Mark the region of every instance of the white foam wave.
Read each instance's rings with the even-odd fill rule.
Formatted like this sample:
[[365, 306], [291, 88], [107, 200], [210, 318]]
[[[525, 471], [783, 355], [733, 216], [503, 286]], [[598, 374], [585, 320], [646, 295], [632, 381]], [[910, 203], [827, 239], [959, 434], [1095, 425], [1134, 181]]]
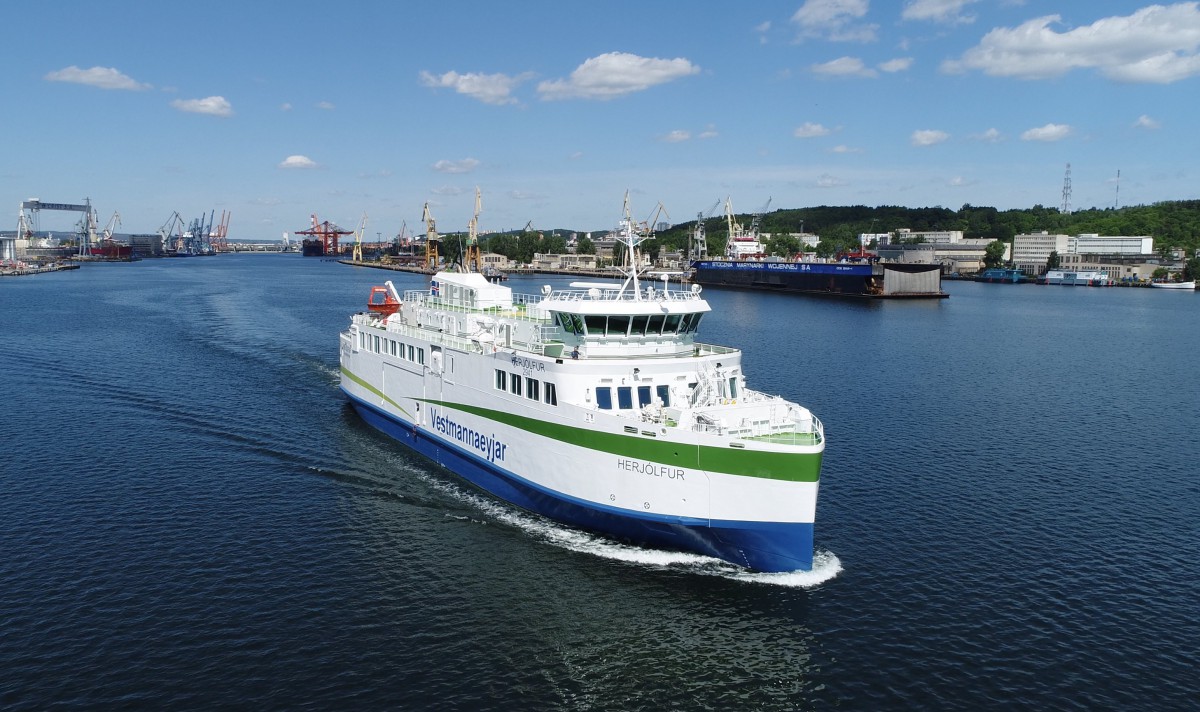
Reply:
[[692, 553], [646, 548], [620, 543], [602, 536], [575, 529], [523, 511], [490, 498], [464, 490], [452, 483], [431, 476], [428, 481], [442, 491], [496, 519], [521, 530], [544, 542], [569, 550], [611, 560], [640, 565], [664, 568], [676, 568], [702, 575], [716, 576], [735, 581], [795, 588], [810, 588], [834, 579], [842, 570], [841, 562], [832, 552], [818, 551], [814, 554], [813, 570], [776, 573], [764, 573], [752, 572], [720, 559]]

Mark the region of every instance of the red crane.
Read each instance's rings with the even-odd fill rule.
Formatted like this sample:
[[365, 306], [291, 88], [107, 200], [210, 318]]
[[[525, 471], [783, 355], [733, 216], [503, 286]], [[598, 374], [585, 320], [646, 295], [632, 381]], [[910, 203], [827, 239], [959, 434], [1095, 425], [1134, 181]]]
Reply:
[[338, 244], [339, 236], [353, 234], [353, 231], [342, 229], [338, 226], [328, 221], [318, 223], [316, 214], [311, 214], [312, 226], [307, 230], [294, 232], [295, 235], [311, 236], [321, 240], [323, 247], [323, 254], [328, 255], [338, 254], [339, 250]]

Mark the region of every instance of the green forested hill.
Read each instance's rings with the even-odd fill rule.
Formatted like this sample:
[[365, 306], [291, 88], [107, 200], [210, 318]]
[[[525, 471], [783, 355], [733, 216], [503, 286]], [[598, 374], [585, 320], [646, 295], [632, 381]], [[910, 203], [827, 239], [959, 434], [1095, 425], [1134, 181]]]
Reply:
[[[996, 208], [964, 205], [958, 211], [940, 207], [910, 208], [895, 206], [823, 206], [795, 209], [780, 209], [762, 216], [762, 233], [814, 233], [839, 248], [857, 245], [857, 234], [891, 232], [905, 227], [914, 231], [961, 230], [966, 238], [990, 238], [1011, 241], [1015, 234], [1045, 231], [1073, 235], [1084, 233], [1107, 235], [1148, 235], [1154, 238], [1156, 249], [1184, 248], [1193, 254], [1200, 246], [1200, 200], [1172, 201], [1113, 209], [1087, 209], [1065, 214], [1056, 209], [1036, 205], [1031, 208], [1001, 211]], [[658, 234], [658, 240], [665, 248], [683, 248], [695, 224], [693, 220]], [[710, 253], [721, 254], [727, 233], [724, 219], [711, 217], [706, 223]], [[751, 216], [741, 215], [737, 220], [748, 225]]]

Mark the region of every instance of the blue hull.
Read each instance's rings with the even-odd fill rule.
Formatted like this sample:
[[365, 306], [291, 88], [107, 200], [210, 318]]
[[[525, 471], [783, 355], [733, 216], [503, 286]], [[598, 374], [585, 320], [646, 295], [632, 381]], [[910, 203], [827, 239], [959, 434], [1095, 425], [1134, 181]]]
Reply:
[[813, 524], [725, 521], [656, 515], [638, 515], [561, 494], [541, 487], [451, 444], [438, 440], [347, 393], [350, 402], [367, 423], [502, 500], [559, 522], [643, 546], [693, 552], [725, 560], [757, 571], [768, 572], [812, 570]]

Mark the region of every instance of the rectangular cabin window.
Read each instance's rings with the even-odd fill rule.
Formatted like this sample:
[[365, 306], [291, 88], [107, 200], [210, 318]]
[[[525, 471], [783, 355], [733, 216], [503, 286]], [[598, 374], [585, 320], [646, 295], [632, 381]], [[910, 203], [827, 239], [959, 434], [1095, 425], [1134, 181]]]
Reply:
[[664, 318], [663, 314], [656, 314], [654, 315], [650, 315], [647, 325], [646, 333], [651, 336], [661, 334]]
[[410, 344], [407, 347], [407, 361], [416, 361], [414, 346]]
[[605, 315], [585, 315], [585, 322], [588, 335], [595, 336], [603, 336], [606, 332], [606, 325], [607, 319]]
[[622, 337], [626, 336], [629, 326], [630, 317], [627, 315], [612, 315], [608, 317], [607, 334], [611, 336], [617, 336]]
[[677, 314], [668, 314], [666, 317], [663, 333], [678, 333], [681, 321], [681, 315]]
[[380, 338], [377, 334], [373, 338], [374, 349], [373, 349], [376, 353], [380, 352]]
[[511, 386], [511, 393], [518, 396], [522, 395], [522, 376], [513, 373], [510, 380]]
[[645, 336], [649, 315], [638, 315], [633, 317], [632, 317], [630, 333], [631, 336]]
[[526, 392], [525, 394], [528, 399], [536, 401], [540, 399], [540, 383], [537, 379], [527, 378], [526, 381]]
[[365, 336], [366, 338], [365, 332], [359, 331], [359, 349], [365, 349], [366, 347]]
[[643, 407], [651, 404], [651, 386], [648, 385], [638, 386], [637, 392], [638, 394], [638, 406]]
[[554, 406], [557, 406], [556, 387], [554, 383], [546, 382], [544, 385], [544, 395], [543, 399], [544, 403]]
[[608, 410], [612, 410], [612, 399], [611, 388], [608, 387], [596, 388], [596, 396], [597, 404], [599, 409]]
[[737, 377], [731, 377], [728, 379], [729, 387], [729, 391], [730, 398], [736, 399], [738, 397], [737, 388]]
[[657, 385], [657, 396], [663, 406], [666, 407], [670, 405], [670, 400], [669, 396], [670, 390], [668, 385]]
[[502, 391], [507, 391], [507, 372], [496, 368], [495, 373], [495, 388]]
[[394, 357], [397, 356], [397, 352], [398, 344], [396, 341], [392, 340], [390, 342], [390, 355]]
[[632, 409], [632, 388], [627, 386], [618, 387], [618, 406], [620, 409], [627, 410]]
[[425, 352], [424, 348], [417, 348], [417, 360], [418, 364], [423, 365], [425, 364]]

